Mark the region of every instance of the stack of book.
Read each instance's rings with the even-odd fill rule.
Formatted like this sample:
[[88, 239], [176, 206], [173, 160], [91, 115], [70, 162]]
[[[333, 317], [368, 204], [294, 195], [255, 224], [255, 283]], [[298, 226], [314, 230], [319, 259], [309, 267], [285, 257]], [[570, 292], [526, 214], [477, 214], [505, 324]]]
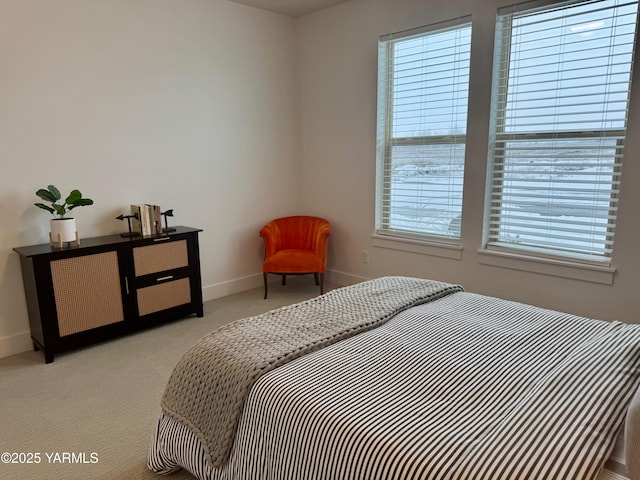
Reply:
[[131, 204], [132, 226], [132, 231], [137, 232], [143, 236], [157, 235], [162, 234], [162, 222], [160, 206], [156, 205], [142, 204]]

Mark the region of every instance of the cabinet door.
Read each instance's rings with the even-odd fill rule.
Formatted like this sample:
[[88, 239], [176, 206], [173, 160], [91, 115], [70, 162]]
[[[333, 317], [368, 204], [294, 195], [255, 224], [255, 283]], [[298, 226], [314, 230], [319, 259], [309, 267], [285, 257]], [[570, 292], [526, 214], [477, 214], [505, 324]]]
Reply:
[[59, 336], [63, 337], [68, 335], [123, 321], [124, 317], [118, 256], [116, 251], [55, 260], [50, 263], [58, 322]]
[[138, 308], [138, 314], [142, 316], [191, 303], [191, 280], [188, 275], [189, 269], [189, 261], [187, 240], [176, 240], [133, 248], [134, 269], [136, 278], [146, 277], [145, 286], [136, 289]]

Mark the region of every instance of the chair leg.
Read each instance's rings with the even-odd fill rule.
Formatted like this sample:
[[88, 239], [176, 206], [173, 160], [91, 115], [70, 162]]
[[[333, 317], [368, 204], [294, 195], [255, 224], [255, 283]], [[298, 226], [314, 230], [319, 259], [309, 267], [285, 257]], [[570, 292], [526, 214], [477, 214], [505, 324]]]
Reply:
[[263, 273], [264, 287], [265, 292], [264, 295], [264, 299], [267, 299], [268, 289], [267, 272]]
[[286, 286], [286, 275], [282, 275], [282, 285], [285, 286]]
[[315, 272], [314, 274], [315, 280], [315, 284], [317, 285], [321, 284], [319, 282], [319, 276], [318, 272]]
[[[322, 273], [319, 274], [320, 293], [322, 295], [324, 292], [324, 274]], [[316, 275], [318, 275], [317, 273]]]

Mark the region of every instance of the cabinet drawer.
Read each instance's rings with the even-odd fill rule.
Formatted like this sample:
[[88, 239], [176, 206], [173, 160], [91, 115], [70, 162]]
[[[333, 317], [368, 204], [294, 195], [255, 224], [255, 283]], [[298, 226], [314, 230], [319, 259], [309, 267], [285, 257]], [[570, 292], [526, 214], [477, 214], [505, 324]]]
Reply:
[[117, 252], [111, 251], [105, 253], [95, 254], [52, 261], [50, 264], [58, 323], [59, 337], [65, 336], [122, 321], [124, 317]]
[[187, 240], [179, 240], [133, 248], [134, 268], [136, 277], [174, 269], [189, 266]]
[[191, 290], [189, 278], [180, 279], [143, 288], [137, 289], [138, 312], [140, 316], [146, 315], [167, 309], [173, 307], [191, 303]]

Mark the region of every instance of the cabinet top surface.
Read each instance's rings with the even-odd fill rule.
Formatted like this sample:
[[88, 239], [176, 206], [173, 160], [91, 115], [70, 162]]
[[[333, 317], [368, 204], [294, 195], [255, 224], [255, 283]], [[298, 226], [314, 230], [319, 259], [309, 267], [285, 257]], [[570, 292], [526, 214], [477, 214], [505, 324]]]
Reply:
[[65, 245], [61, 248], [49, 244], [49, 243], [37, 245], [12, 248], [13, 250], [22, 256], [29, 257], [38, 255], [53, 254], [60, 252], [65, 252], [81, 250], [87, 248], [116, 244], [126, 244], [147, 243], [151, 241], [175, 236], [188, 233], [201, 232], [201, 229], [183, 226], [176, 226], [174, 231], [159, 235], [127, 237], [118, 234], [82, 239], [80, 239], [80, 245], [76, 246], [73, 242]]

